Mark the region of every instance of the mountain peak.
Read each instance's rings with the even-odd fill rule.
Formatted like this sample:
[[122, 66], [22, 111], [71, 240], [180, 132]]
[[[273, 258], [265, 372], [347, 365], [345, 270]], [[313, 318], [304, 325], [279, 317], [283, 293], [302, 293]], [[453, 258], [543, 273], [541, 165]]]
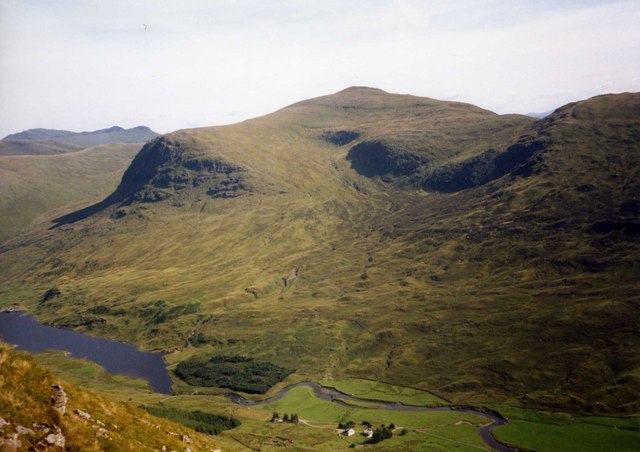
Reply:
[[348, 93], [368, 93], [375, 94], [373, 93], [382, 94], [390, 94], [385, 91], [377, 88], [364, 86], [351, 86], [342, 90], [335, 94]]
[[430, 103], [437, 102], [432, 99], [390, 93], [377, 88], [362, 86], [351, 86], [335, 93], [306, 100], [294, 104], [289, 107], [325, 106], [325, 107], [345, 109], [358, 108], [368, 109], [372, 108], [403, 107], [416, 102], [416, 99]]
[[55, 139], [69, 136], [74, 134], [74, 132], [63, 130], [52, 129], [38, 128], [33, 128], [16, 133], [8, 135], [1, 140], [5, 141], [26, 140], [32, 140]]

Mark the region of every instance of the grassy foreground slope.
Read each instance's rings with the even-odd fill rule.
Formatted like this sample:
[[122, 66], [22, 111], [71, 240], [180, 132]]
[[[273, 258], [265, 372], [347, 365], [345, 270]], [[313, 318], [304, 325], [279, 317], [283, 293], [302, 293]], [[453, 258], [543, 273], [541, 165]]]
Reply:
[[63, 208], [72, 208], [81, 202], [90, 203], [109, 193], [117, 184], [123, 172], [142, 145], [138, 144], [108, 144], [60, 155], [40, 155], [0, 156], [0, 237], [0, 243], [17, 233], [36, 219], [52, 210]]
[[[243, 355], [297, 370], [289, 380], [360, 377], [425, 388], [455, 403], [484, 404], [506, 403], [592, 413], [637, 413], [640, 388], [639, 262], [640, 168], [639, 138], [640, 94], [599, 97], [564, 107], [541, 121], [517, 115], [499, 116], [471, 105], [389, 94], [379, 90], [352, 88], [336, 94], [295, 104], [271, 115], [230, 126], [179, 131], [151, 141], [134, 159], [115, 193], [91, 208], [58, 217], [54, 231], [26, 236], [0, 254], [0, 303], [19, 303], [43, 320], [96, 334], [134, 342], [144, 347], [169, 349], [172, 364], [194, 356]], [[43, 302], [42, 294], [55, 286], [61, 293]]]
[[[197, 433], [180, 425], [151, 416], [144, 411], [125, 403], [111, 401], [85, 389], [67, 384], [40, 367], [26, 354], [11, 351], [6, 345], [0, 343], [0, 415], [5, 422], [0, 427], [0, 449], [13, 450], [7, 441], [17, 433], [20, 444], [19, 450], [63, 450], [52, 446], [46, 440], [47, 436], [57, 431], [64, 437], [64, 450], [96, 451], [101, 450], [159, 450], [165, 447], [169, 450], [184, 450], [188, 447], [194, 450], [210, 450], [222, 447], [226, 450], [238, 450], [229, 440]], [[66, 413], [62, 414], [54, 410], [51, 400], [53, 384], [61, 385], [67, 395]], [[77, 410], [89, 414], [91, 419], [77, 415]], [[19, 425], [31, 431], [20, 434]], [[187, 443], [183, 439], [184, 435], [188, 436]]]

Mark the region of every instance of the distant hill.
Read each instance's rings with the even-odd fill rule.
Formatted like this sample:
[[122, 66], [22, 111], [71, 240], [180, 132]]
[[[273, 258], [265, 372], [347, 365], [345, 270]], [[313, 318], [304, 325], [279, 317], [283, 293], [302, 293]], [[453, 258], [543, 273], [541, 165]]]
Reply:
[[[182, 130], [153, 139], [136, 155], [113, 192], [91, 206], [48, 217], [51, 230], [33, 230], [7, 244], [0, 254], [0, 305], [18, 302], [44, 321], [135, 343], [148, 349], [172, 350], [167, 361], [175, 363], [216, 353], [248, 356], [296, 371], [290, 379], [366, 378], [428, 389], [458, 404], [504, 404], [587, 413], [628, 414], [640, 411], [640, 286], [640, 93], [605, 95], [563, 106], [541, 121], [522, 115], [499, 115], [472, 105], [390, 93], [366, 87], [352, 87], [334, 94], [300, 102], [265, 116], [229, 126]], [[46, 304], [38, 302], [51, 287], [61, 294]]]
[[553, 110], [548, 110], [550, 111], [542, 112], [531, 112], [526, 114], [526, 116], [532, 117], [534, 118], [541, 119], [548, 116], [553, 113]]
[[143, 143], [157, 137], [157, 133], [145, 126], [141, 126], [127, 129], [115, 126], [110, 128], [87, 132], [72, 132], [63, 130], [45, 129], [33, 129], [9, 135], [0, 141], [0, 155], [37, 155], [65, 153], [101, 144], [116, 143]]

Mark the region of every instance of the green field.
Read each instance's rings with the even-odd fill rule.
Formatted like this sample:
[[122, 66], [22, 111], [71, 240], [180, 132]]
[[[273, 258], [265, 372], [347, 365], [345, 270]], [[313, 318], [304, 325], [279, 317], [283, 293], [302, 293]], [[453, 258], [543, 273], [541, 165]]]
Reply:
[[[358, 407], [346, 407], [327, 401], [316, 398], [311, 387], [297, 387], [288, 392], [281, 400], [258, 407], [262, 410], [270, 413], [274, 411], [281, 413], [297, 413], [301, 419], [313, 422], [334, 423], [345, 422], [351, 420], [359, 424], [365, 419], [373, 424], [394, 424], [398, 427], [417, 428], [429, 428], [435, 426], [447, 426], [454, 425], [458, 421], [467, 421], [474, 425], [486, 423], [486, 418], [470, 414], [449, 411], [437, 412], [400, 411], [380, 409], [366, 409]], [[477, 436], [472, 428], [473, 435]]]
[[564, 413], [547, 412], [519, 409], [511, 407], [501, 407], [497, 408], [509, 421], [508, 425], [497, 428], [494, 432], [494, 436], [499, 440], [508, 444], [522, 445], [537, 451], [601, 451], [605, 450], [618, 451], [637, 451], [640, 444], [640, 417], [612, 418], [577, 416]]
[[343, 393], [359, 398], [378, 401], [399, 402], [406, 405], [421, 406], [428, 406], [449, 405], [448, 401], [426, 391], [415, 388], [403, 387], [375, 381], [359, 379], [351, 379], [349, 380], [325, 380], [319, 382], [321, 385], [334, 388]]

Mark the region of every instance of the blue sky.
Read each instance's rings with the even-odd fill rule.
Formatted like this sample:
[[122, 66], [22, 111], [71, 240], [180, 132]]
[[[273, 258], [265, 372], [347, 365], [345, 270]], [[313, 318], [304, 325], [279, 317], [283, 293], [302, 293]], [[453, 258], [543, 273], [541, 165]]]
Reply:
[[640, 1], [600, 1], [394, 0], [252, 1], [246, 0], [32, 1], [0, 0], [0, 136], [35, 127], [88, 130], [117, 125], [128, 127], [144, 124], [162, 132], [191, 127], [231, 123], [273, 111], [299, 100], [335, 92], [352, 85], [367, 85], [394, 92], [467, 102], [501, 113], [546, 111], [575, 100], [609, 92], [640, 91]]

